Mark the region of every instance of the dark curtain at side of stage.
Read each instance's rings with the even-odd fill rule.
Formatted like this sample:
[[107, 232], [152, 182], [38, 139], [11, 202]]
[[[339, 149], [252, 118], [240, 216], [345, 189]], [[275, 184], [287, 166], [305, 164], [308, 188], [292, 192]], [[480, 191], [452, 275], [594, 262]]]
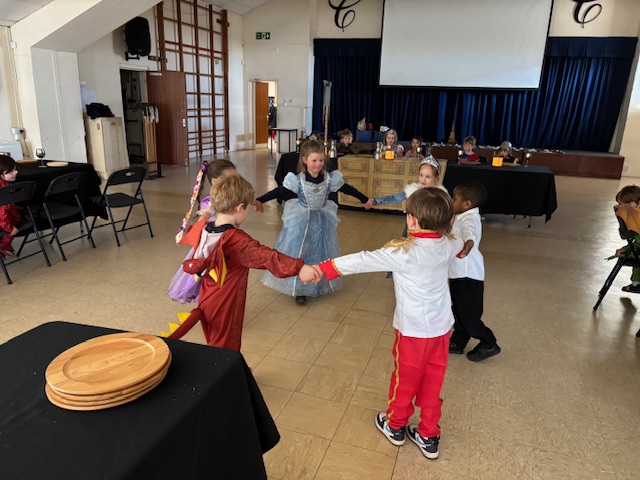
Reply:
[[378, 86], [380, 58], [380, 39], [315, 39], [314, 44], [315, 65], [314, 82], [313, 128], [320, 131], [322, 123], [322, 79], [333, 82], [329, 126], [331, 133], [347, 127], [352, 129], [363, 116], [377, 128], [382, 125], [397, 129], [401, 140], [408, 140], [417, 133], [427, 141], [447, 141], [453, 122], [458, 142], [468, 135], [475, 135], [479, 144], [497, 145], [507, 138], [515, 145], [531, 148], [567, 149], [607, 152], [613, 136], [626, 88], [635, 52], [637, 38], [618, 37], [600, 38], [550, 37], [547, 44], [540, 88], [535, 90], [440, 89], [434, 88], [398, 88]]

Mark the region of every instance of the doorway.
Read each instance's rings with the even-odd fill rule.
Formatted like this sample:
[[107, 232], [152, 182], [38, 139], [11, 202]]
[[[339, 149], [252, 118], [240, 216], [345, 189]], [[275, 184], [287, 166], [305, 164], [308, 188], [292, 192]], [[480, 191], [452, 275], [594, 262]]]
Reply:
[[146, 80], [143, 84], [144, 75], [142, 75], [140, 71], [120, 69], [120, 75], [121, 91], [124, 116], [124, 124], [127, 147], [130, 163], [135, 164], [144, 164], [145, 158], [144, 131], [142, 111], [141, 104], [146, 101], [147, 94], [146, 89]]
[[273, 143], [275, 139], [275, 135], [271, 131], [272, 128], [277, 128], [277, 82], [273, 81], [256, 81], [254, 84], [254, 140], [255, 148], [267, 147]]

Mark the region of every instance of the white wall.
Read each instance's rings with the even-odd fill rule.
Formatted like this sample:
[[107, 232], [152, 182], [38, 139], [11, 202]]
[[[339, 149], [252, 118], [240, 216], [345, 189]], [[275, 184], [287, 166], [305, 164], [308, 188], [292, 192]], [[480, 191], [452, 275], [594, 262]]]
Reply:
[[243, 68], [244, 58], [242, 40], [243, 42], [243, 24], [242, 17], [229, 12], [228, 17], [229, 24], [228, 33], [228, 43], [229, 47], [228, 58], [228, 73], [229, 83], [228, 88], [229, 112], [229, 150], [233, 151], [251, 148], [251, 139], [246, 137], [244, 121], [244, 77]]
[[[278, 127], [300, 129], [304, 126], [309, 130], [310, 124], [308, 120], [313, 99], [311, 94], [313, 82], [312, 67], [313, 63], [311, 38], [315, 29], [315, 22], [312, 9], [317, 4], [312, 0], [270, 0], [266, 5], [243, 16], [245, 100], [245, 133], [253, 135], [252, 81], [276, 81], [278, 94]], [[256, 32], [271, 32], [271, 40], [256, 40]]]
[[[86, 82], [86, 90], [95, 92], [97, 102], [108, 105], [115, 116], [123, 116], [123, 110], [120, 79], [120, 69], [142, 70], [159, 70], [158, 62], [149, 60], [145, 56], [138, 60], [133, 59], [126, 61], [125, 56], [124, 25], [100, 39], [77, 54], [78, 64], [79, 80]], [[150, 25], [151, 51], [150, 55], [157, 56], [157, 37], [155, 15], [155, 9], [150, 9], [140, 15], [148, 19]]]
[[12, 60], [9, 41], [9, 29], [5, 27], [0, 27], [0, 142], [15, 141], [10, 131], [13, 126], [19, 126], [17, 118], [16, 97], [12, 67], [11, 66]]

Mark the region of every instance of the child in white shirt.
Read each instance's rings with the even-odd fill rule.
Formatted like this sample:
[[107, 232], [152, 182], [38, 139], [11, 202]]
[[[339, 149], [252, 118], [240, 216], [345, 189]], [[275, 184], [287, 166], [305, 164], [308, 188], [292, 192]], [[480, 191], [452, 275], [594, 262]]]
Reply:
[[[403, 445], [405, 440], [405, 427], [410, 440], [418, 446], [425, 457], [435, 459], [439, 454], [438, 450], [442, 399], [440, 395], [448, 360], [449, 332], [454, 321], [447, 279], [448, 265], [457, 254], [461, 254], [463, 242], [448, 235], [453, 221], [453, 207], [449, 194], [438, 188], [424, 188], [416, 191], [408, 199], [406, 221], [410, 237], [392, 240], [382, 248], [371, 252], [362, 252], [344, 256], [322, 262], [318, 267], [328, 280], [344, 275], [389, 270], [393, 272], [396, 303], [393, 324], [396, 333], [393, 351], [395, 370], [391, 378], [388, 409], [376, 415], [375, 424], [391, 443], [397, 446]], [[413, 397], [417, 406], [421, 406], [421, 420], [419, 425], [406, 425], [414, 410]]]
[[449, 267], [449, 284], [455, 323], [448, 352], [455, 354], [462, 354], [470, 338], [480, 339], [480, 343], [466, 354], [469, 360], [477, 362], [498, 354], [501, 350], [492, 331], [482, 322], [484, 282], [484, 264], [483, 257], [479, 250], [479, 245], [482, 235], [482, 225], [478, 207], [486, 200], [487, 194], [485, 187], [479, 182], [468, 181], [457, 185], [453, 191], [453, 208], [456, 215], [452, 230], [453, 234], [464, 241], [465, 257], [453, 259]]

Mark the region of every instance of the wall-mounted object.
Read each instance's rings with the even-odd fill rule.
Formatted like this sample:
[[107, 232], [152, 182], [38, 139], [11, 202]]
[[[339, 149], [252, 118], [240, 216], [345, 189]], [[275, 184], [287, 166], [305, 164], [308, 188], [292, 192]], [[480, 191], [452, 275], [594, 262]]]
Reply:
[[149, 23], [147, 19], [143, 17], [136, 17], [125, 24], [124, 30], [126, 47], [125, 57], [127, 61], [130, 59], [140, 59], [140, 57], [149, 55], [151, 50], [151, 43]]

